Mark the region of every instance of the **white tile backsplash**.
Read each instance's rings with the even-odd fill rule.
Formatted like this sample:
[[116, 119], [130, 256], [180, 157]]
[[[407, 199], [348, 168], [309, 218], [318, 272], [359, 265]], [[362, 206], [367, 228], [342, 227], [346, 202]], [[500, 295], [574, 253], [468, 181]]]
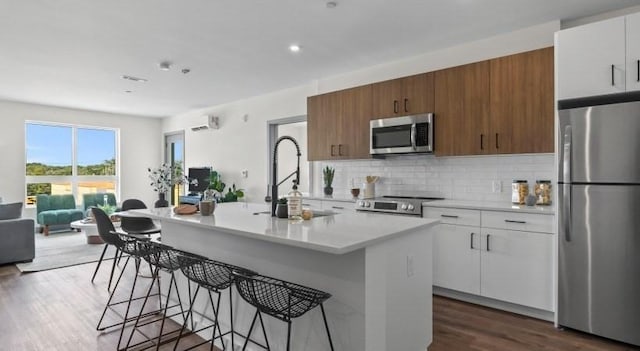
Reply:
[[[527, 179], [532, 189], [536, 180], [542, 179], [556, 181], [553, 154], [526, 154], [524, 155], [501, 155], [458, 157], [412, 156], [396, 156], [384, 159], [345, 161], [320, 161], [315, 168], [315, 191], [321, 194], [323, 185], [321, 170], [326, 165], [336, 168], [333, 186], [335, 195], [349, 195], [352, 181], [361, 188], [366, 175], [379, 175], [380, 179], [376, 185], [376, 194], [381, 195], [415, 191], [424, 192], [435, 192], [448, 199], [459, 200], [502, 201], [510, 201], [512, 179]], [[493, 181], [502, 181], [502, 191], [497, 194], [492, 191]]]

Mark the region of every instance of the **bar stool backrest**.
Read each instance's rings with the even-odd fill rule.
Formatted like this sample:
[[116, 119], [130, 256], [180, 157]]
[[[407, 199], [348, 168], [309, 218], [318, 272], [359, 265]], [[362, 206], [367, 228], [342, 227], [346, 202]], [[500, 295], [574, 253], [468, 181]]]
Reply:
[[[140, 232], [148, 230], [155, 228], [155, 224], [150, 218], [142, 217], [138, 218], [132, 217], [121, 217], [121, 229], [128, 233], [133, 233]], [[148, 207], [141, 200], [137, 199], [126, 199], [122, 204], [122, 211], [126, 211], [134, 209], [145, 209]]]
[[115, 230], [114, 226], [111, 220], [107, 214], [101, 209], [96, 207], [92, 207], [91, 209], [93, 216], [95, 220], [99, 235], [104, 242], [115, 246], [119, 248], [123, 245], [123, 243], [117, 234], [114, 234]]
[[270, 277], [259, 275], [248, 276], [240, 273], [235, 272], [234, 277], [239, 294], [249, 303], [255, 306], [262, 312], [286, 321], [295, 318], [299, 317], [328, 299], [332, 296], [327, 293], [308, 287]]

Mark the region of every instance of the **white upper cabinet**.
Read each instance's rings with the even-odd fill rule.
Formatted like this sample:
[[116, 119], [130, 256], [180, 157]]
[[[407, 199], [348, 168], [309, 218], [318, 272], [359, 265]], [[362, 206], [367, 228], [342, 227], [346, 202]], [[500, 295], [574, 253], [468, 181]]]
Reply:
[[556, 39], [558, 94], [558, 99], [564, 99], [624, 92], [625, 88], [626, 67], [625, 36], [625, 16], [611, 19], [568, 29], [557, 32]]
[[626, 60], [627, 64], [626, 85], [627, 91], [640, 90], [640, 13], [626, 16], [626, 56], [627, 54]]

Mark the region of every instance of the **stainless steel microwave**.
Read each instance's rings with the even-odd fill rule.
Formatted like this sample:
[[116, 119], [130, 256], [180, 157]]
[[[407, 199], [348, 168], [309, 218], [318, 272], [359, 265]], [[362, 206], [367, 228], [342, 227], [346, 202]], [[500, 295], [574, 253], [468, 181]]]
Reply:
[[396, 154], [433, 153], [433, 113], [428, 113], [419, 115], [380, 119], [370, 121], [370, 153], [373, 155]]

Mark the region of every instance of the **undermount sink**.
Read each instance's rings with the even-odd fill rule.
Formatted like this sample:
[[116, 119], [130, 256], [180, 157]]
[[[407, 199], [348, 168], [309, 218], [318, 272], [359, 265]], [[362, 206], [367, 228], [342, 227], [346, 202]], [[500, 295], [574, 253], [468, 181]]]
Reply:
[[[339, 213], [327, 211], [314, 211], [313, 214], [313, 218], [322, 217], [332, 216], [337, 214]], [[271, 215], [271, 212], [269, 211], [263, 211], [261, 212], [255, 212], [252, 214], [256, 215], [263, 214], [267, 215]]]

